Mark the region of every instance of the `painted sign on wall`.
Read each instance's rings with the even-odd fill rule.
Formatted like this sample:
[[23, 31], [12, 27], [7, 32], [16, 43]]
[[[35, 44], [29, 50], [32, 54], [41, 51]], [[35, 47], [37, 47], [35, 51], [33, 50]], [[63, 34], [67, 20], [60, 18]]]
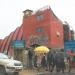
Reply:
[[30, 43], [33, 44], [47, 44], [49, 39], [48, 36], [44, 35], [35, 36], [35, 35], [31, 37], [30, 38]]

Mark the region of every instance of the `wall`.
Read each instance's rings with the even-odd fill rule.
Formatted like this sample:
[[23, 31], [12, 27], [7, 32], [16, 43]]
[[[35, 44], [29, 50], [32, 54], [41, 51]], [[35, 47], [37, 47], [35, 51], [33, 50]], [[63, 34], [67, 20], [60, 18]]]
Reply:
[[51, 37], [50, 35], [51, 39], [51, 47], [54, 48], [64, 48], [64, 43], [63, 45], [64, 41], [63, 28], [62, 22], [61, 24], [59, 21], [53, 21], [50, 23], [51, 27], [51, 31], [50, 29]]

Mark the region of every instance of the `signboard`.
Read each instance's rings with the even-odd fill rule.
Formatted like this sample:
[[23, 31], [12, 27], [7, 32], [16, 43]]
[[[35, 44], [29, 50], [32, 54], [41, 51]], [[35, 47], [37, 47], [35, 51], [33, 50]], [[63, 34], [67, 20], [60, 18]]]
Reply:
[[68, 41], [64, 42], [64, 47], [65, 49], [69, 49], [70, 50], [75, 49], [75, 40], [71, 40], [73, 41]]
[[75, 52], [75, 40], [71, 40], [73, 41], [65, 41], [64, 43], [64, 47], [65, 51], [64, 52], [65, 56], [67, 56], [66, 52], [69, 50], [73, 50], [71, 51]]
[[13, 41], [12, 47], [15, 49], [24, 49], [25, 47], [25, 41], [23, 40], [17, 40]]

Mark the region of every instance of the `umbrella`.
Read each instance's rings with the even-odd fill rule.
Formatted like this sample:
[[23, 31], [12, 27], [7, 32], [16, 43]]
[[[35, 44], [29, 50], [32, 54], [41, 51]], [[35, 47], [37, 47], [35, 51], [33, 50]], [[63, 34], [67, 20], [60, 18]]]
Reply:
[[37, 53], [48, 53], [49, 52], [49, 48], [45, 46], [39, 46], [37, 47], [33, 50]]

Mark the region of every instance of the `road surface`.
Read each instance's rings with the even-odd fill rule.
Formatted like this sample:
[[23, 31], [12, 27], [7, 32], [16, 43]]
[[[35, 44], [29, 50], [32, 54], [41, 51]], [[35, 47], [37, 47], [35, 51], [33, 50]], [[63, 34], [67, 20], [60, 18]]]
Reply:
[[73, 71], [70, 73], [67, 72], [63, 73], [62, 72], [58, 73], [54, 72], [52, 73], [44, 71], [40, 72], [39, 72], [35, 70], [23, 70], [25, 71], [21, 72], [21, 75], [75, 75], [75, 72]]
[[[60, 73], [53, 72], [53, 73], [48, 72], [44, 71], [39, 72], [36, 70], [23, 70], [22, 73], [21, 71], [19, 75], [75, 75], [75, 72], [73, 71], [70, 73], [67, 72], [63, 73], [60, 72]], [[1, 73], [3, 72], [0, 72], [0, 75], [3, 75], [5, 75]], [[9, 74], [7, 75], [11, 75], [13, 74]]]

